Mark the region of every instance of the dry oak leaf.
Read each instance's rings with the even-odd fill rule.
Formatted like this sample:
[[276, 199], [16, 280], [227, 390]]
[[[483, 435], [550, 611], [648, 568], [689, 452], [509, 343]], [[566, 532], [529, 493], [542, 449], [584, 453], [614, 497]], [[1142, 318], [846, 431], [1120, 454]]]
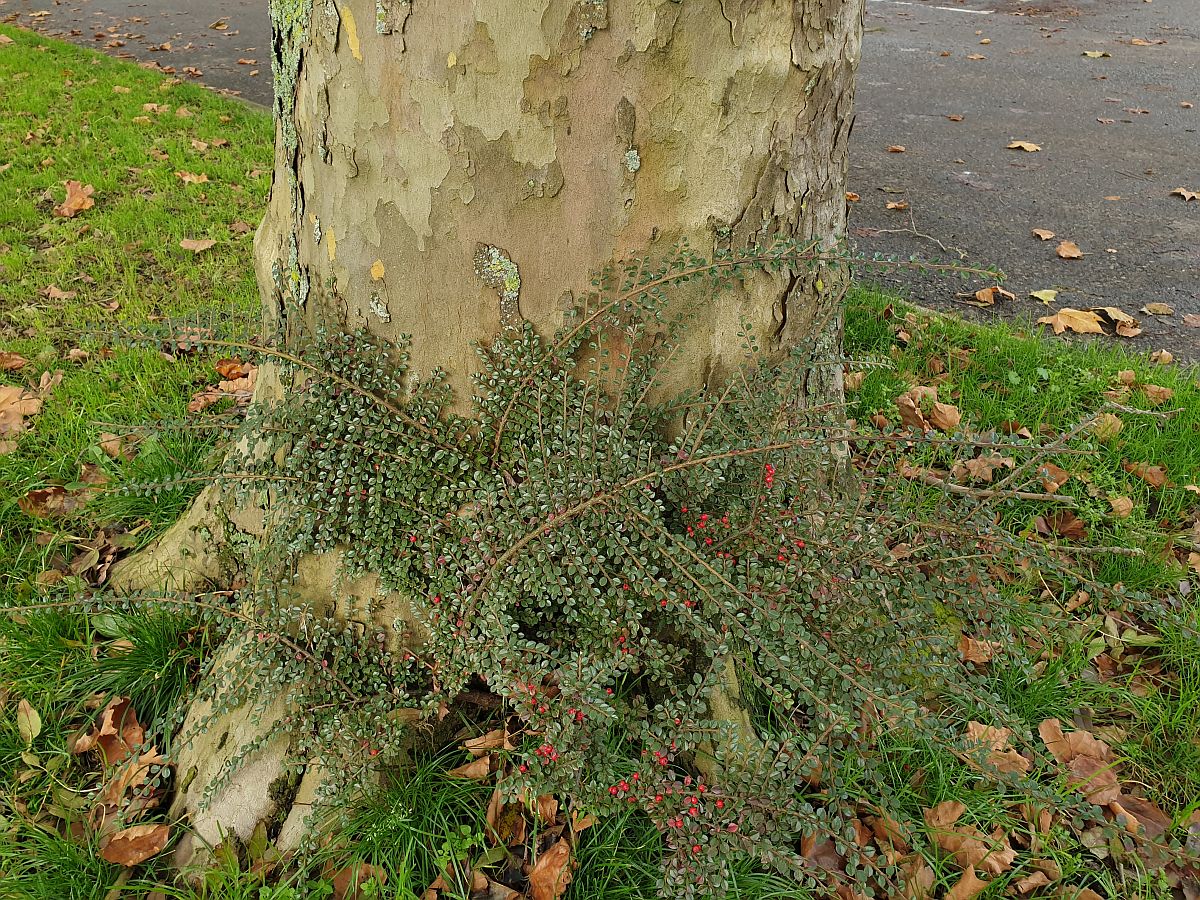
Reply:
[[1026, 152], [1036, 152], [1042, 149], [1039, 145], [1031, 142], [1020, 140], [1014, 140], [1007, 145], [1006, 149], [1013, 149], [1022, 150]]
[[1069, 770], [1068, 783], [1072, 788], [1080, 788], [1091, 802], [1098, 805], [1105, 805], [1114, 801], [1120, 796], [1121, 790], [1116, 776], [1111, 748], [1103, 741], [1096, 738], [1089, 732], [1082, 730], [1064, 733], [1059, 719], [1046, 719], [1038, 727], [1039, 734], [1051, 754], [1057, 761]]
[[1104, 334], [1100, 317], [1094, 312], [1065, 307], [1058, 310], [1051, 316], [1039, 318], [1037, 323], [1050, 325], [1056, 335], [1068, 330], [1082, 334]]
[[1039, 533], [1046, 535], [1053, 535], [1072, 540], [1083, 541], [1087, 536], [1086, 524], [1070, 510], [1058, 510], [1035, 518], [1035, 525]]
[[1127, 472], [1144, 481], [1152, 487], [1161, 489], [1169, 484], [1168, 474], [1163, 466], [1144, 463], [1122, 462], [1122, 468]]
[[1039, 466], [1038, 474], [1041, 479], [1043, 487], [1046, 493], [1056, 493], [1058, 489], [1070, 479], [1071, 475], [1068, 471], [1052, 463], [1044, 463]]
[[530, 900], [558, 900], [564, 893], [572, 878], [574, 865], [569, 844], [565, 839], [561, 839], [540, 855], [528, 874]]
[[1045, 241], [1053, 238], [1057, 235], [1052, 231], [1046, 229], [1034, 228], [1031, 233], [1036, 237], [1042, 241]]
[[210, 239], [183, 239], [178, 243], [182, 249], [190, 251], [197, 254], [213, 247], [217, 241]]
[[989, 883], [978, 878], [973, 867], [968, 867], [963, 873], [960, 879], [945, 895], [945, 900], [972, 900], [984, 891]]
[[998, 827], [991, 838], [972, 825], [953, 827], [967, 807], [958, 801], [946, 801], [924, 811], [926, 826], [938, 847], [952, 856], [961, 869], [975, 866], [991, 874], [999, 874], [1009, 869], [1017, 856], [1010, 844]]
[[45, 398], [49, 393], [62, 379], [62, 372], [44, 372], [36, 389], [5, 385], [0, 385], [0, 455], [12, 452], [16, 449], [18, 436], [30, 427], [27, 420], [40, 413]]
[[1156, 301], [1148, 303], [1141, 308], [1141, 312], [1145, 314], [1170, 316], [1174, 314], [1175, 310], [1168, 304]]
[[138, 721], [129, 697], [118, 697], [109, 702], [102, 711], [89, 731], [70, 742], [71, 753], [80, 754], [99, 747], [106, 767], [118, 765], [141, 751], [145, 743], [145, 730]]
[[931, 424], [943, 432], [951, 432], [957, 427], [961, 420], [961, 411], [953, 405], [935, 401], [928, 417]]
[[1112, 509], [1113, 517], [1120, 519], [1124, 519], [1130, 516], [1134, 507], [1133, 499], [1123, 496], [1109, 496], [1108, 501]]
[[233, 358], [224, 358], [217, 361], [214, 365], [215, 370], [226, 380], [234, 380], [245, 377], [254, 369], [254, 366], [248, 365], [240, 360]]
[[19, 370], [28, 364], [28, 360], [16, 353], [7, 351], [0, 351], [0, 371], [15, 371]]
[[1081, 259], [1084, 255], [1076, 243], [1068, 240], [1063, 240], [1057, 245], [1055, 253], [1062, 259]]
[[1002, 773], [1028, 773], [1032, 763], [1011, 746], [1011, 730], [1006, 728], [991, 726], [975, 721], [969, 721], [966, 728], [966, 738], [969, 751], [977, 751], [982, 748], [987, 750], [987, 763], [993, 769]]
[[1012, 884], [1019, 894], [1027, 894], [1038, 888], [1050, 884], [1051, 880], [1045, 872], [1039, 871], [1035, 871], [1029, 875], [1017, 880]]
[[1147, 401], [1156, 406], [1161, 405], [1174, 397], [1174, 392], [1172, 389], [1152, 384], [1143, 384], [1140, 389], [1145, 394]]
[[331, 883], [335, 900], [361, 900], [365, 897], [378, 895], [378, 891], [369, 893], [362, 890], [364, 884], [373, 880], [379, 888], [387, 884], [387, 873], [383, 868], [364, 863], [355, 863], [340, 870], [333, 876]]
[[452, 777], [463, 778], [475, 780], [483, 779], [489, 776], [491, 772], [491, 754], [472, 759], [474, 760], [450, 770], [446, 773]]
[[1117, 335], [1124, 337], [1135, 337], [1142, 331], [1137, 320], [1117, 307], [1108, 306], [1091, 308], [1090, 311], [1103, 315], [1113, 324]]
[[997, 642], [979, 640], [962, 634], [958, 646], [960, 656], [964, 661], [979, 664], [987, 664], [992, 660], [997, 650], [1001, 649], [1001, 644]]
[[1012, 458], [1002, 456], [994, 451], [986, 456], [982, 455], [957, 464], [952, 471], [956, 478], [966, 477], [975, 480], [991, 483], [994, 471], [999, 467], [1014, 468], [1015, 462]]
[[1122, 794], [1118, 799], [1108, 805], [1114, 816], [1125, 818], [1124, 828], [1132, 834], [1137, 834], [1142, 830], [1150, 839], [1156, 839], [1165, 833], [1171, 826], [1171, 817], [1152, 802], [1145, 799]]
[[107, 861], [129, 867], [135, 866], [156, 855], [166, 846], [169, 838], [169, 826], [165, 824], [131, 826], [113, 834], [104, 841], [100, 850], [100, 856]]
[[990, 306], [994, 304], [998, 297], [1015, 301], [1017, 296], [999, 286], [990, 286], [992, 287], [983, 288], [975, 292], [974, 296], [977, 302], [982, 306]]
[[67, 189], [66, 197], [63, 203], [54, 207], [54, 213], [61, 217], [71, 218], [83, 211], [93, 207], [95, 202], [92, 196], [95, 189], [91, 184], [85, 185], [78, 181], [70, 180], [64, 182]]
[[1170, 196], [1180, 196], [1185, 202], [1200, 199], [1200, 191], [1192, 191], [1181, 187], [1175, 189], [1170, 192]]

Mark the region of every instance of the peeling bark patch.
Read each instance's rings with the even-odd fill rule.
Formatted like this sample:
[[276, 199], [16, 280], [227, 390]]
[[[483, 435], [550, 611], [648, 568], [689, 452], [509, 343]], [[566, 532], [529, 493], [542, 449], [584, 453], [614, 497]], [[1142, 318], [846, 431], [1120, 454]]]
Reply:
[[378, 293], [373, 293], [370, 300], [370, 308], [372, 312], [381, 322], [388, 323], [391, 321], [391, 315], [385, 302]]
[[503, 249], [490, 245], [479, 244], [474, 259], [475, 272], [487, 286], [496, 290], [500, 298], [500, 316], [502, 327], [517, 326], [521, 320], [519, 309], [519, 295], [521, 284], [518, 266]]
[[607, 0], [580, 0], [579, 7], [579, 35], [582, 40], [587, 41], [594, 35], [595, 31], [609, 28], [608, 4]]
[[363, 57], [355, 20], [352, 12], [348, 5], [343, 5], [340, 10], [342, 24], [346, 30], [348, 44], [354, 58], [359, 61], [363, 61]]
[[[405, 26], [411, 12], [411, 0], [376, 0], [376, 32], [381, 35], [394, 34], [403, 34]], [[400, 49], [404, 50], [403, 42]]]

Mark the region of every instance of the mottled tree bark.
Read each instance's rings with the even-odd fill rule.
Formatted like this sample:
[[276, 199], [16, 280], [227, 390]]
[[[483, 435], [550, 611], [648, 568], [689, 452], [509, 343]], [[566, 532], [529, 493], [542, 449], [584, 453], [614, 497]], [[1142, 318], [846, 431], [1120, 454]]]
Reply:
[[[855, 71], [860, 49], [862, 0], [326, 0], [273, 0], [278, 131], [271, 203], [255, 242], [258, 276], [269, 320], [285, 338], [299, 339], [318, 323], [365, 329], [388, 338], [409, 334], [415, 374], [445, 368], [464, 408], [476, 345], [509, 324], [527, 320], [548, 336], [573, 295], [587, 288], [591, 274], [614, 258], [667, 251], [683, 240], [701, 254], [788, 237], [834, 244], [845, 234], [844, 186]], [[685, 296], [700, 312], [672, 375], [679, 387], [710, 380], [743, 361], [741, 329], [748, 322], [770, 353], [808, 338], [819, 355], [839, 348], [844, 273], [828, 270], [751, 277], [718, 296]], [[281, 748], [272, 748], [212, 813], [194, 816], [202, 836], [214, 840], [219, 822], [243, 836], [277, 804], [268, 790]], [[209, 494], [192, 517], [163, 542], [167, 557], [189, 554], [189, 572], [212, 577], [220, 568], [211, 533], [195, 530], [217, 501]], [[820, 401], [841, 397], [841, 365], [815, 366], [807, 392]], [[211, 743], [194, 751], [199, 782], [222, 761]]]

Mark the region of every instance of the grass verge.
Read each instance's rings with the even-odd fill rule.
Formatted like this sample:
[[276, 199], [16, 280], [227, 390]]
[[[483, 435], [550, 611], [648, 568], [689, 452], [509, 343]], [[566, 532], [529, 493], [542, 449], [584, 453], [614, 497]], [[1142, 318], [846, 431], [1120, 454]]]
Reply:
[[[184, 490], [149, 501], [100, 493], [71, 515], [30, 516], [19, 502], [36, 490], [80, 484], [81, 465], [92, 465], [111, 485], [201, 470], [221, 428], [220, 409], [193, 416], [190, 428], [155, 424], [188, 419], [188, 398], [215, 379], [211, 358], [166, 348], [131, 348], [104, 337], [117, 328], [212, 310], [252, 317], [257, 305], [246, 222], [265, 201], [273, 132], [267, 115], [197, 88], [26, 32], [0, 28], [13, 42], [0, 48], [0, 349], [26, 361], [0, 374], [0, 385], [36, 385], [44, 373], [64, 372], [12, 452], [0, 455], [0, 601], [22, 600], [46, 588], [46, 571], [67, 572], [96, 554], [140, 544], [171, 522], [191, 496]], [[1200, 808], [1200, 649], [1197, 600], [1185, 590], [1199, 569], [1196, 482], [1200, 467], [1200, 395], [1194, 370], [1161, 365], [1103, 342], [1071, 347], [1003, 326], [981, 328], [912, 310], [885, 294], [859, 287], [847, 306], [847, 353], [869, 364], [851, 366], [850, 413], [863, 425], [889, 431], [900, 421], [895, 399], [915, 386], [934, 386], [975, 434], [1065, 434], [1093, 415], [1108, 413], [1121, 421], [1119, 433], [1082, 429], [1054, 461], [1068, 477], [1054, 488], [1074, 500], [1074, 537], [1056, 532], [1043, 504], [1012, 502], [1000, 506], [1006, 526], [1035, 540], [1060, 541], [1091, 559], [1095, 579], [1156, 593], [1178, 614], [1152, 631], [1129, 630], [1114, 611], [1080, 605], [1070, 645], [1061, 646], [1037, 673], [996, 671], [993, 685], [1033, 726], [1046, 717], [1083, 718], [1115, 743], [1125, 774], [1182, 822]], [[47, 613], [0, 621], [0, 892], [39, 900], [104, 897], [123, 875], [58, 827], [78, 815], [94, 773], [68, 751], [70, 737], [92, 718], [97, 695], [129, 695], [153, 734], [163, 736], [207, 649], [198, 623], [172, 615], [96, 617]], [[479, 839], [486, 791], [445, 779], [441, 760], [373, 796], [363, 812], [341, 826], [348, 855], [391, 872], [384, 897], [417, 897], [459, 843]], [[633, 815], [601, 822], [586, 833], [570, 898], [640, 898], [654, 895], [660, 840], [651, 825]], [[896, 738], [879, 757], [895, 774], [895, 806], [914, 810], [948, 799], [961, 800], [981, 824], [1004, 818], [1010, 798], [983, 790], [959, 759]], [[1064, 873], [1114, 897], [1162, 896], [1153, 875], [1101, 868], [1093, 851], [1064, 835], [1047, 849]], [[302, 885], [255, 875], [231, 863], [208, 878], [201, 896], [287, 899]], [[949, 452], [918, 444], [904, 454], [904, 464], [972, 490], [988, 486], [975, 476], [954, 477]], [[735, 896], [759, 899], [805, 896], [787, 883], [747, 869], [737, 880]], [[95, 205], [70, 218], [54, 214], [71, 179], [93, 186]], [[106, 452], [105, 434], [144, 426], [135, 454]], [[41, 725], [32, 740], [20, 732], [15, 711], [21, 698], [37, 710]], [[940, 884], [951, 886], [956, 874], [930, 851]], [[197, 254], [178, 245], [182, 239], [213, 239], [214, 246]], [[131, 894], [156, 880], [154, 867], [126, 886]], [[1000, 895], [1020, 872], [987, 888]]]

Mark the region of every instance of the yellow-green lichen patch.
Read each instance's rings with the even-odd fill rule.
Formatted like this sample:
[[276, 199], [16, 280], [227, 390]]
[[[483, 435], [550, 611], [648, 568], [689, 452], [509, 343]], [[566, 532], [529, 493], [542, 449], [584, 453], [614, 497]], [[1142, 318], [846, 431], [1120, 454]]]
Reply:
[[521, 282], [518, 266], [503, 249], [490, 245], [479, 244], [474, 257], [475, 272], [485, 284], [498, 292], [500, 299], [501, 324], [505, 327], [519, 324], [521, 318], [519, 310], [519, 297]]

